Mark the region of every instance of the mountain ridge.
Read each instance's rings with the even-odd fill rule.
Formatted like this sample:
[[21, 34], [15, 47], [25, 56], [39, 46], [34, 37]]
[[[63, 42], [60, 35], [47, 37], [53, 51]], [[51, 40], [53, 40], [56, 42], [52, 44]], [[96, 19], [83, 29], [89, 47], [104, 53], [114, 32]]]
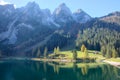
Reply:
[[[81, 32], [83, 36], [87, 36], [84, 33], [84, 31], [89, 31], [85, 29], [96, 30], [98, 30], [97, 34], [98, 36], [98, 32], [102, 30], [100, 29], [106, 29], [110, 32], [111, 31], [113, 31], [116, 36], [115, 32], [116, 33], [119, 33], [120, 31], [119, 18], [119, 12], [113, 13], [109, 13], [111, 14], [98, 18], [94, 18], [90, 16], [85, 12], [81, 9], [79, 9], [76, 11], [72, 13], [65, 3], [60, 4], [54, 11], [53, 13], [48, 9], [41, 9], [37, 3], [35, 2], [30, 2], [25, 6], [20, 8], [16, 8], [12, 5], [7, 5], [1, 6], [0, 4], [0, 11], [3, 11], [0, 14], [1, 19], [0, 20], [0, 28], [1, 26], [0, 33], [0, 46], [4, 46], [3, 45], [10, 47], [7, 45], [11, 45], [13, 46], [12, 48], [13, 52], [18, 53], [21, 51], [28, 50], [29, 48], [29, 51], [22, 52], [24, 53], [29, 52], [27, 53], [31, 53], [34, 46], [37, 48], [41, 47], [43, 52], [43, 48], [47, 46], [49, 51], [53, 50], [54, 47], [60, 46], [60, 48], [62, 48], [71, 44], [74, 49], [76, 41], [77, 38], [79, 42], [78, 35], [79, 31]], [[45, 40], [48, 36], [49, 37], [47, 41]], [[95, 34], [95, 33], [91, 31], [92, 33], [89, 34]], [[84, 43], [88, 45], [88, 43], [84, 42]], [[1, 48], [0, 48], [0, 50], [5, 50]], [[106, 19], [106, 17], [109, 18], [111, 19]], [[117, 38], [116, 38], [116, 39], [120, 40]], [[41, 43], [44, 42], [44, 44]]]

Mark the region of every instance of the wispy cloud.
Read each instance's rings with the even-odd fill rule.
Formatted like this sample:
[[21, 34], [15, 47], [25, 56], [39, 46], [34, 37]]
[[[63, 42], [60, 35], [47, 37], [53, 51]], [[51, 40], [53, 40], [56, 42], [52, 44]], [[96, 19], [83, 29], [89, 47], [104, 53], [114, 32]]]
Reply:
[[[7, 2], [3, 1], [5, 0], [0, 0], [0, 5], [13, 4], [9, 2]], [[16, 5], [13, 6], [16, 8]]]
[[0, 0], [0, 5], [2, 5], [11, 4], [9, 2], [5, 2], [4, 0]]

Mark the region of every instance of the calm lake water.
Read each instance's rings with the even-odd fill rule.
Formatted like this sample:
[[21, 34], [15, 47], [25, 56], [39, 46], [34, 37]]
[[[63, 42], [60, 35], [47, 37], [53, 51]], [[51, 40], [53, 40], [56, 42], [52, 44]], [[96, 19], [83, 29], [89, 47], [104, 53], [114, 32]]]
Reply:
[[65, 63], [67, 64], [61, 63], [55, 63], [51, 62], [47, 63], [41, 62], [25, 61], [0, 61], [0, 80], [120, 80], [120, 69], [117, 68], [104, 63], [99, 63], [101, 64], [95, 63]]

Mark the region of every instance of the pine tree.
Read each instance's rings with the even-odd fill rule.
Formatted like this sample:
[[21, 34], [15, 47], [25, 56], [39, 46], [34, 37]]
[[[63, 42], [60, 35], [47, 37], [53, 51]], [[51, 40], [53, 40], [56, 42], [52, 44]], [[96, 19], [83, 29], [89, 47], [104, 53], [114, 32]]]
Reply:
[[106, 51], [106, 50], [105, 46], [102, 46], [101, 48], [101, 52], [103, 56], [104, 57], [105, 57]]
[[111, 56], [111, 49], [109, 44], [107, 47], [106, 56], [106, 58], [111, 58], [112, 54]]
[[37, 53], [37, 58], [40, 58], [40, 54], [41, 54], [39, 47]]
[[54, 54], [58, 53], [57, 52], [56, 46], [54, 49]]
[[84, 52], [86, 47], [84, 46], [86, 45], [82, 44], [81, 49], [82, 52]]
[[60, 50], [59, 45], [56, 50], [57, 54], [59, 54]]
[[84, 54], [84, 58], [88, 58], [89, 57], [87, 48], [85, 48]]
[[109, 51], [107, 48], [106, 58], [110, 58]]
[[47, 56], [47, 51], [48, 51], [47, 47], [45, 47], [44, 52], [44, 58], [48, 57]]
[[76, 41], [75, 48], [78, 49], [79, 49], [79, 43], [80, 42]]
[[32, 57], [34, 57], [35, 52], [36, 54], [37, 49], [35, 46], [32, 50]]
[[75, 50], [71, 51], [73, 52], [73, 59], [76, 60], [77, 58], [77, 51]]
[[117, 51], [114, 49], [112, 51], [112, 57], [114, 58], [118, 57]]

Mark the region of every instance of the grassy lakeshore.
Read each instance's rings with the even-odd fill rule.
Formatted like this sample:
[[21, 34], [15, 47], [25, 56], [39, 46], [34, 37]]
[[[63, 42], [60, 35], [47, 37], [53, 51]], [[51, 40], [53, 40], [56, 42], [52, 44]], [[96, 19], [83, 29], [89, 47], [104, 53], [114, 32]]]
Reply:
[[[92, 62], [88, 60], [94, 59], [96, 60], [94, 61], [99, 63], [100, 62], [104, 62], [114, 66], [119, 67], [120, 65], [120, 58], [107, 58], [103, 57], [101, 53], [99, 51], [96, 55], [95, 52], [97, 51], [89, 50], [88, 51], [88, 57], [89, 55], [87, 62], [88, 62]], [[48, 61], [61, 62], [67, 63], [70, 62], [75, 62], [75, 60], [73, 60], [73, 55], [72, 51], [60, 51], [60, 53], [56, 55], [65, 55], [65, 57], [58, 56], [53, 59], [45, 58], [47, 59], [41, 58], [32, 58], [32, 60], [39, 61]], [[86, 62], [84, 59], [85, 59], [84, 56], [84, 52], [78, 51], [77, 52], [77, 57], [78, 61], [79, 59], [81, 60], [77, 62]], [[48, 57], [52, 56], [56, 54], [49, 54], [48, 56], [50, 56]]]
[[[102, 56], [101, 54], [93, 54], [96, 52], [94, 51], [89, 50], [88, 53], [89, 58], [105, 58], [103, 57]], [[62, 54], [67, 55], [65, 56], [69, 59], [73, 59], [73, 55], [72, 51], [62, 51], [58, 54]], [[78, 51], [77, 52], [77, 58], [84, 58], [84, 52]], [[51, 54], [49, 56], [53, 55], [55, 54]]]
[[73, 58], [73, 54], [72, 51], [59, 51], [61, 52], [56, 55], [65, 55], [64, 57], [60, 56], [58, 56], [54, 58], [50, 58], [50, 56], [52, 56], [56, 54], [49, 54], [47, 58], [42, 58], [44, 57], [38, 58], [31, 58], [23, 57], [25, 58], [15, 57], [3, 58], [3, 60], [27, 60], [38, 61], [49, 62], [53, 62], [51, 61], [56, 62], [60, 62], [67, 63], [76, 62], [77, 59], [77, 63], [78, 62], [93, 62], [92, 60], [93, 58], [94, 62], [98, 62], [99, 63], [100, 62], [104, 62], [114, 66], [119, 67], [120, 65], [120, 58], [107, 58], [103, 57], [101, 53], [99, 51], [96, 55], [95, 52], [97, 51], [88, 50], [88, 58], [84, 58], [84, 52], [78, 51], [77, 52], [77, 58], [75, 61]]
[[[72, 51], [59, 51], [61, 52], [56, 55], [66, 55], [64, 57], [58, 56], [54, 58], [31, 58], [32, 60], [41, 61], [55, 61], [60, 62], [58, 61], [67, 62], [74, 62], [73, 58], [73, 54]], [[96, 62], [103, 62], [104, 60], [109, 61], [116, 62], [120, 62], [120, 58], [107, 58], [103, 57], [101, 53], [99, 51], [96, 55], [95, 52], [97, 51], [89, 50], [88, 51], [88, 55], [89, 57], [87, 58], [91, 59], [95, 59]], [[84, 52], [78, 51], [77, 52], [77, 59], [85, 59], [84, 56]], [[55, 55], [54, 52], [53, 54], [49, 54], [48, 57]]]

